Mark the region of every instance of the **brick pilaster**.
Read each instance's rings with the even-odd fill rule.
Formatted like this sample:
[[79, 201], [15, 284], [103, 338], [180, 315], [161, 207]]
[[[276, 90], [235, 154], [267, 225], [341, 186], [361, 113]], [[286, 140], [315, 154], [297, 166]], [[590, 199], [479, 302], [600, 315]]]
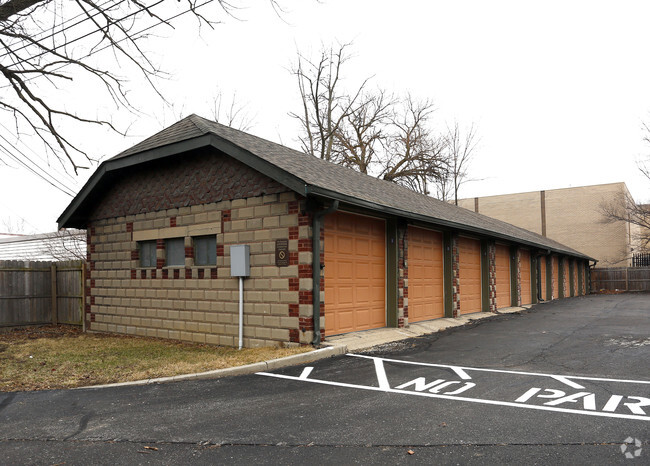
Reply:
[[516, 252], [516, 275], [517, 297], [517, 306], [522, 306], [521, 285], [521, 249], [518, 248]]
[[496, 289], [496, 244], [493, 242], [489, 242], [488, 245], [487, 255], [488, 263], [488, 292], [489, 312], [496, 313], [497, 308]]
[[460, 317], [461, 313], [461, 309], [460, 294], [461, 290], [460, 283], [460, 257], [458, 243], [458, 235], [454, 233], [451, 236], [451, 248], [452, 270], [452, 313], [453, 317]]
[[408, 227], [398, 227], [398, 314], [398, 327], [403, 327], [408, 326], [408, 240]]

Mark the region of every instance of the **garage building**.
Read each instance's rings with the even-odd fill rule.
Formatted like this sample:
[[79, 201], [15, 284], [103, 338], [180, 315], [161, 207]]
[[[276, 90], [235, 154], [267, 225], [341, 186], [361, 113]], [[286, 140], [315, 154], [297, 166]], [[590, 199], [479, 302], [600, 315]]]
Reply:
[[230, 245], [248, 245], [250, 252], [250, 276], [244, 280], [244, 346], [320, 343], [326, 336], [381, 327], [403, 327], [413, 322], [477, 312], [496, 312], [500, 309], [586, 293], [590, 257], [540, 235], [293, 150], [197, 116], [191, 115], [102, 164], [59, 218], [60, 228], [86, 228], [88, 253], [85, 283], [85, 327], [93, 331], [142, 335], [235, 346], [238, 332], [238, 278], [230, 276]]

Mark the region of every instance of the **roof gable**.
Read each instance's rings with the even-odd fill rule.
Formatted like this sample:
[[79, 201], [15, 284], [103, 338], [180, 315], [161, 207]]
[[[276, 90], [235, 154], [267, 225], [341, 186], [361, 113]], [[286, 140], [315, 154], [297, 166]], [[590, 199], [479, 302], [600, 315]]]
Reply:
[[586, 258], [583, 254], [545, 237], [504, 222], [447, 203], [415, 192], [391, 182], [378, 179], [306, 154], [203, 118], [193, 114], [150, 137], [103, 163], [59, 219], [60, 227], [79, 226], [83, 218], [76, 218], [75, 214], [90, 195], [106, 172], [179, 153], [190, 148], [210, 145], [259, 171], [304, 196], [337, 199], [346, 203], [385, 213], [522, 243]]

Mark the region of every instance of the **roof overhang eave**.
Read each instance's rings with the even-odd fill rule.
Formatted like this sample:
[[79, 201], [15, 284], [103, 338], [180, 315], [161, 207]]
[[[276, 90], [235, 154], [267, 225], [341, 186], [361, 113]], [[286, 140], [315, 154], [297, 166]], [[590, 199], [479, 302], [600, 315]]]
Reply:
[[577, 257], [589, 260], [594, 260], [588, 256], [578, 253], [551, 247], [523, 239], [481, 228], [415, 213], [349, 196], [323, 188], [312, 185], [308, 185], [306, 189], [307, 196], [308, 195], [325, 199], [334, 200], [366, 209], [383, 213], [387, 215], [405, 218], [442, 227], [449, 228], [490, 238], [499, 239], [539, 249]]

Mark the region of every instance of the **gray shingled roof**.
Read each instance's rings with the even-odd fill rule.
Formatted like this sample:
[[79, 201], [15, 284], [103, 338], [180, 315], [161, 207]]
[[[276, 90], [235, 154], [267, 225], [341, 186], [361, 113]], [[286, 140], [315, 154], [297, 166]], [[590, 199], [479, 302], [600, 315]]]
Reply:
[[303, 153], [195, 115], [191, 115], [112, 158], [105, 163], [120, 162], [134, 156], [209, 135], [239, 148], [267, 163], [267, 167], [284, 172], [299, 185], [304, 185], [303, 195], [313, 194], [359, 205], [366, 208], [380, 210], [405, 217], [488, 235], [584, 258], [591, 258], [555, 241], [524, 229], [412, 191], [396, 184], [375, 178]]

